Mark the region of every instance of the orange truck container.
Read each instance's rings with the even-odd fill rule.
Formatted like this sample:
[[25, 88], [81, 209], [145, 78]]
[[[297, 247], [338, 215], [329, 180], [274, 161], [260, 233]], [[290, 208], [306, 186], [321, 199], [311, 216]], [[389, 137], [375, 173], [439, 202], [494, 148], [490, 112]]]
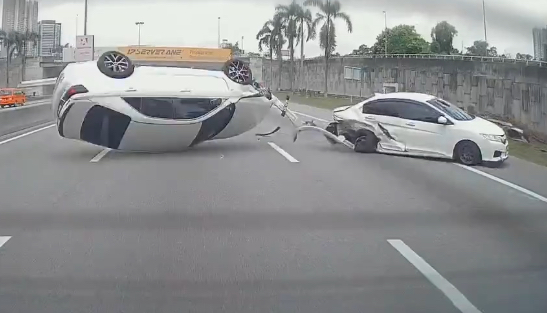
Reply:
[[0, 106], [3, 107], [15, 106], [24, 105], [26, 102], [26, 96], [22, 89], [14, 88], [1, 88], [0, 91]]

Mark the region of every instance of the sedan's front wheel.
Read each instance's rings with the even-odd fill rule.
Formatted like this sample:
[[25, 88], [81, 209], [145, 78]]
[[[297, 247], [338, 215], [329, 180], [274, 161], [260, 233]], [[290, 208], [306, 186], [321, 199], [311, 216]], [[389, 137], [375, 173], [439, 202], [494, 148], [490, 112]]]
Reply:
[[462, 141], [456, 145], [454, 153], [454, 157], [456, 161], [462, 164], [470, 166], [480, 164], [482, 160], [481, 152], [479, 148], [474, 142], [470, 141]]

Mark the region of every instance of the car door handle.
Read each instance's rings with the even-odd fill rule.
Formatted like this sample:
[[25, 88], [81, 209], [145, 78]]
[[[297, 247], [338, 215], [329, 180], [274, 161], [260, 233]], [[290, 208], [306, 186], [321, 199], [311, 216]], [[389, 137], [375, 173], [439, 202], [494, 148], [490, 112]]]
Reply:
[[370, 116], [365, 116], [364, 118], [368, 120], [375, 120], [375, 118]]
[[410, 122], [405, 124], [408, 126], [414, 127], [415, 125], [416, 124]]

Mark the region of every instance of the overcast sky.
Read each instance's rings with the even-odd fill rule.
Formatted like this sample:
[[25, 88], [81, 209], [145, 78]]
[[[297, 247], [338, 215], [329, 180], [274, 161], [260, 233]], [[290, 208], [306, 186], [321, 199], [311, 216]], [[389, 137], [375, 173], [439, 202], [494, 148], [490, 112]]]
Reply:
[[[96, 46], [119, 46], [137, 44], [138, 36], [136, 21], [143, 21], [140, 44], [176, 46], [217, 47], [217, 17], [221, 16], [221, 38], [234, 42], [243, 40], [244, 50], [257, 51], [256, 33], [265, 21], [273, 15], [275, 3], [290, 3], [290, 0], [147, 0], [89, 0], [88, 33], [95, 35]], [[446, 20], [455, 26], [460, 31], [454, 42], [455, 47], [468, 46], [475, 40], [484, 38], [481, 0], [341, 0], [343, 11], [349, 14], [353, 22], [354, 32], [348, 35], [343, 22], [337, 23], [338, 52], [342, 54], [348, 53], [362, 44], [373, 45], [376, 37], [384, 27], [384, 17], [382, 11], [386, 9], [388, 27], [403, 23], [415, 25], [419, 33], [429, 41], [431, 28], [439, 21]], [[485, 0], [488, 40], [500, 53], [511, 52], [533, 53], [532, 40], [532, 27], [547, 25], [547, 0]], [[63, 24], [62, 42], [74, 44], [76, 32], [83, 35], [83, 0], [40, 0], [39, 19], [55, 19]], [[315, 56], [320, 53], [318, 41], [305, 44], [306, 56]]]

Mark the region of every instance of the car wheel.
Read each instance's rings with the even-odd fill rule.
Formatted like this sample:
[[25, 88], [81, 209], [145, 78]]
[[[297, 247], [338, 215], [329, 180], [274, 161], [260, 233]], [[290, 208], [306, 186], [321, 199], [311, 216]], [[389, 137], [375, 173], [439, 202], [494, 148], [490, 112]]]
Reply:
[[236, 59], [231, 59], [226, 62], [223, 67], [223, 71], [226, 76], [231, 80], [239, 84], [248, 85], [252, 83], [252, 73], [250, 68], [244, 61]]
[[[336, 136], [338, 136], [337, 125], [337, 123], [333, 122], [334, 123], [330, 123], [326, 128], [326, 132], [327, 131], [335, 135]], [[325, 137], [329, 143], [334, 144], [338, 143], [337, 142], [331, 138], [327, 136], [325, 136]]]
[[109, 51], [104, 53], [99, 57], [97, 61], [97, 65], [101, 73], [111, 78], [119, 79], [123, 79], [128, 77], [132, 75], [134, 71], [134, 65], [128, 57], [121, 53], [117, 51]]
[[354, 151], [360, 153], [371, 153], [375, 152], [377, 148], [378, 140], [376, 136], [372, 132], [368, 131], [363, 131], [358, 135], [360, 135], [355, 141], [354, 147]]
[[470, 141], [462, 141], [456, 145], [455, 150], [455, 160], [460, 163], [464, 165], [470, 166], [480, 164], [482, 160], [481, 152], [478, 146], [474, 142]]

